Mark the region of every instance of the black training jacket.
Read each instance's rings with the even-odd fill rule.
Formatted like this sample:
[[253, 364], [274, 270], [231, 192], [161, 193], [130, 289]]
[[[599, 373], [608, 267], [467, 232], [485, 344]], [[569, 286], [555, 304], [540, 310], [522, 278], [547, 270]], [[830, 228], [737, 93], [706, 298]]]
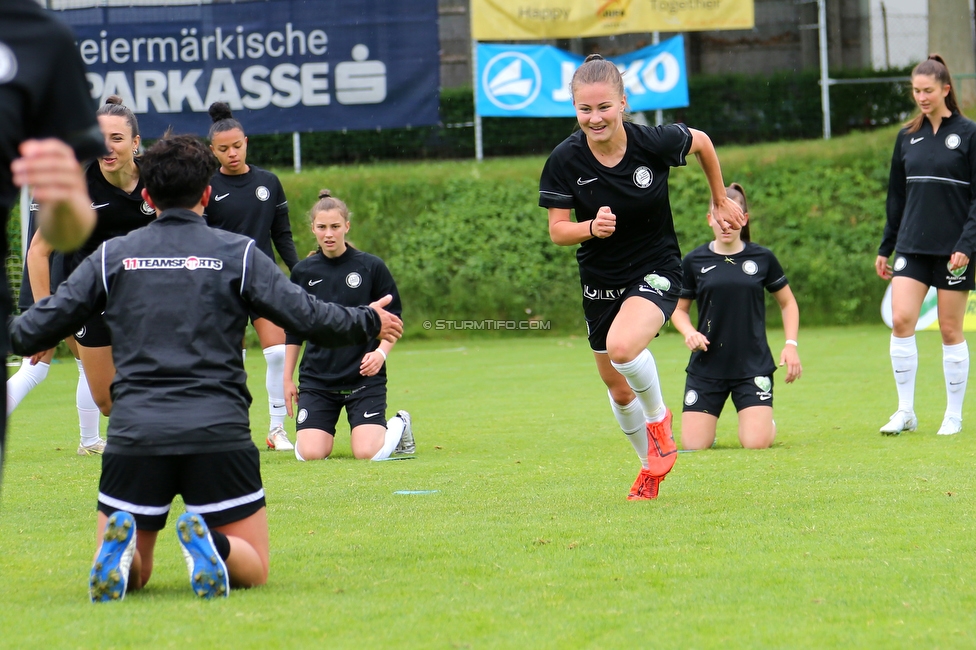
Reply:
[[976, 249], [976, 123], [957, 113], [942, 120], [938, 133], [933, 134], [932, 126], [928, 119], [923, 119], [921, 129], [909, 135], [903, 128], [897, 136], [891, 163], [886, 209], [887, 220], [878, 254], [888, 258], [895, 250], [902, 254], [948, 256], [958, 251], [972, 258]]
[[251, 447], [248, 408], [250, 404], [240, 346], [250, 310], [322, 346], [342, 346], [364, 342], [380, 333], [379, 315], [367, 307], [349, 308], [317, 300], [292, 282], [249, 238], [208, 227], [204, 219], [188, 209], [166, 210], [155, 222], [128, 235], [107, 241], [82, 263], [53, 296], [41, 300], [10, 324], [12, 347], [23, 356], [53, 347], [57, 342], [78, 329], [90, 316], [103, 310], [112, 338], [116, 376], [112, 385], [113, 408], [108, 429], [108, 452], [135, 455], [203, 453]]

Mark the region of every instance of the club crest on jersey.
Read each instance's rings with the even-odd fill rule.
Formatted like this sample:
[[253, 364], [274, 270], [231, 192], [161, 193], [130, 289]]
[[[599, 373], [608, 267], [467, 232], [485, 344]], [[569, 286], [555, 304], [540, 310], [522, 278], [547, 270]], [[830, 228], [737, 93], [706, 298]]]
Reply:
[[307, 409], [300, 409], [300, 410], [297, 416], [297, 423], [299, 424], [303, 423], [307, 419], [308, 413]]
[[0, 84], [6, 83], [10, 81], [16, 76], [18, 69], [18, 63], [15, 55], [11, 48], [4, 43], [0, 41]]
[[894, 270], [899, 272], [903, 270], [907, 265], [907, 260], [905, 257], [899, 256], [896, 260], [893, 267]]
[[256, 188], [255, 193], [256, 197], [261, 201], [267, 201], [270, 197], [270, 192], [268, 188], [264, 186], [260, 186]]
[[747, 260], [742, 264], [742, 268], [743, 272], [750, 276], [755, 275], [758, 271], [758, 266], [755, 262], [751, 260]]
[[148, 202], [144, 200], [140, 206], [140, 210], [144, 215], [149, 216], [155, 214], [155, 209], [151, 206], [150, 206]]
[[684, 404], [688, 406], [695, 404], [698, 400], [698, 393], [694, 390], [687, 390], [684, 400]]
[[362, 282], [362, 277], [357, 272], [352, 272], [346, 276], [346, 283], [349, 287], [354, 289], [360, 286]]
[[959, 268], [954, 270], [951, 267], [951, 261], [947, 265], [947, 269], [952, 277], [956, 278], [963, 277], [968, 267], [968, 265]]
[[961, 139], [959, 135], [953, 133], [948, 135], [945, 140], [945, 145], [948, 149], [953, 150], [958, 148], [961, 143]]
[[123, 258], [123, 269], [127, 271], [138, 270], [176, 270], [180, 269], [195, 270], [200, 269], [221, 270], [223, 265], [221, 260], [214, 258], [202, 258], [195, 256], [164, 258]]
[[653, 181], [653, 174], [649, 168], [645, 166], [639, 166], [634, 173], [633, 178], [635, 185], [643, 189], [649, 187]]
[[759, 376], [754, 378], [754, 382], [761, 391], [756, 393], [762, 401], [770, 400], [772, 396], [771, 393], [772, 383], [769, 377], [765, 376]]

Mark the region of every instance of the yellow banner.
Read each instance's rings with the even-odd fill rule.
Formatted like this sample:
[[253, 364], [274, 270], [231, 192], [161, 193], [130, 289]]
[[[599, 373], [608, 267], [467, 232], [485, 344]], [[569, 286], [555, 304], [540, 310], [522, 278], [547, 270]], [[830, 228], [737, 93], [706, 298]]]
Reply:
[[754, 28], [754, 0], [471, 0], [472, 38], [481, 41], [508, 40], [532, 40], [598, 36], [659, 31], [666, 32], [748, 29]]

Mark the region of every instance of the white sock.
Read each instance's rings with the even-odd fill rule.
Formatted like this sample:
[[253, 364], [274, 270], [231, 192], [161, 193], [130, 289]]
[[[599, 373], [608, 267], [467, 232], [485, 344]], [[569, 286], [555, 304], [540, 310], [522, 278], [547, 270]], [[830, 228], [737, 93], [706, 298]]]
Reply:
[[294, 447], [294, 451], [296, 459], [302, 462], [305, 462], [305, 459], [301, 455], [299, 451], [299, 444], [298, 435], [296, 432], [296, 441]]
[[968, 380], [969, 364], [969, 355], [967, 343], [963, 342], [955, 345], [943, 345], [943, 363], [947, 394], [947, 406], [945, 415], [962, 419], [962, 408]]
[[374, 456], [371, 460], [382, 460], [388, 458], [393, 452], [399, 443], [405, 427], [404, 421], [398, 416], [395, 416], [388, 421], [383, 446]]
[[79, 372], [79, 377], [76, 389], [76, 404], [79, 420], [81, 444], [88, 446], [95, 444], [99, 439], [99, 420], [100, 412], [91, 394], [84, 369], [81, 360], [75, 359]]
[[918, 363], [916, 339], [914, 335], [904, 338], [897, 337], [892, 334], [890, 341], [890, 354], [899, 402], [898, 410], [914, 412], [914, 392]]
[[647, 422], [659, 422], [664, 420], [666, 412], [655, 362], [653, 357], [649, 350], [645, 349], [636, 358], [629, 362], [620, 364], [611, 361], [613, 367], [625, 378], [640, 402]]
[[283, 382], [286, 346], [282, 344], [262, 349], [267, 363], [266, 385], [269, 397], [270, 428], [282, 426], [287, 413], [285, 403]]
[[621, 406], [615, 402], [608, 392], [609, 399], [612, 411], [622, 430], [635, 450], [644, 469], [648, 469], [648, 439], [646, 433], [646, 426], [642, 407], [636, 398], [629, 404]]
[[29, 358], [24, 358], [19, 370], [7, 380], [6, 388], [7, 392], [7, 417], [11, 414], [28, 394], [47, 377], [50, 367], [48, 363], [40, 362], [32, 366]]

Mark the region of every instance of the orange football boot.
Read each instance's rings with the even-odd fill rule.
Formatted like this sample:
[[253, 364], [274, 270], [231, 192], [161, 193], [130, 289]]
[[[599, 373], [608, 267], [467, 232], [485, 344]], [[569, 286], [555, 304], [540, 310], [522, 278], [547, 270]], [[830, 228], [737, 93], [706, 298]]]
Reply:
[[667, 408], [664, 420], [657, 423], [646, 423], [649, 446], [648, 451], [648, 462], [651, 475], [663, 480], [664, 476], [672, 470], [677, 458], [677, 448], [673, 438], [672, 425], [672, 412]]
[[640, 473], [635, 481], [627, 498], [629, 500], [643, 500], [656, 499], [658, 495], [659, 485], [663, 478], [659, 478], [652, 475], [649, 470], [641, 469]]

